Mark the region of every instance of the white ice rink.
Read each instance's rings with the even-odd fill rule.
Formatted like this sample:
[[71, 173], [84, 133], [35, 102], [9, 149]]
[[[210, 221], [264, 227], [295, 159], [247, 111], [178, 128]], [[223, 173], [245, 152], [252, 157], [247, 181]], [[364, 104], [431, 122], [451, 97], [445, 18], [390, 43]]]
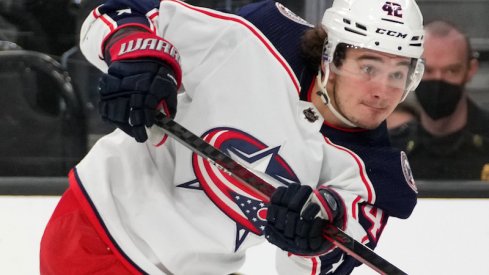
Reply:
[[[489, 275], [489, 199], [420, 199], [418, 205], [410, 219], [406, 220], [391, 219], [384, 232], [376, 252], [409, 274], [416, 275]], [[39, 262], [38, 257], [39, 243], [45, 224], [60, 197], [44, 197], [0, 196], [0, 274], [17, 275], [32, 275], [39, 274], [38, 268]], [[266, 244], [249, 250], [248, 259], [241, 271], [247, 275], [274, 275], [273, 263], [274, 249], [270, 246]], [[376, 274], [367, 267], [363, 266], [356, 270], [353, 274], [367, 275]]]

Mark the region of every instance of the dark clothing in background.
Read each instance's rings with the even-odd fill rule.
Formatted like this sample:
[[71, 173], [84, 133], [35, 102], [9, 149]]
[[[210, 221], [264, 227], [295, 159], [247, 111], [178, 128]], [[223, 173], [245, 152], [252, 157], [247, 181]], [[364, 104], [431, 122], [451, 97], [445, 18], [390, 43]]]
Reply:
[[469, 100], [467, 125], [461, 130], [448, 136], [442, 137], [435, 137], [430, 134], [417, 122], [411, 122], [395, 130], [390, 133], [391, 141], [392, 145], [406, 152], [415, 178], [418, 179], [450, 179], [457, 180], [461, 179], [468, 180], [489, 180], [488, 175], [484, 176], [482, 172], [485, 169], [489, 169], [489, 112], [480, 108], [473, 102]]

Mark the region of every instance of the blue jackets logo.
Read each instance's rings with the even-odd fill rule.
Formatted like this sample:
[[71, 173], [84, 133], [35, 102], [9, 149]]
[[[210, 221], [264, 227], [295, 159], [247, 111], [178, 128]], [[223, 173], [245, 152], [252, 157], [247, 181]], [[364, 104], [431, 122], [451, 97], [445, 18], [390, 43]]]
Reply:
[[[269, 200], [256, 191], [212, 164], [197, 154], [192, 155], [192, 164], [199, 186], [214, 204], [230, 218], [236, 222], [237, 232], [235, 249], [236, 251], [250, 232], [261, 236], [266, 222], [266, 204]], [[280, 146], [269, 147], [258, 139], [240, 130], [229, 128], [217, 128], [209, 131], [203, 135], [203, 139], [235, 160], [259, 174], [263, 173], [272, 178], [278, 184], [288, 185], [290, 183], [299, 181], [292, 169], [279, 154]], [[195, 180], [192, 187], [188, 183], [179, 185], [179, 187], [195, 188]]]

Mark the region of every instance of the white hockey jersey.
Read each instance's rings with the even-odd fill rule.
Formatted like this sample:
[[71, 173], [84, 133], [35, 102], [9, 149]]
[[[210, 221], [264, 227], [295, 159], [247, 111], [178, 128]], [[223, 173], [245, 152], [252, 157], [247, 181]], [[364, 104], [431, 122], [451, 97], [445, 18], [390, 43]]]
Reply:
[[[193, 6], [177, 1], [162, 1], [159, 9], [152, 10], [147, 16], [153, 29], [177, 48], [181, 56], [182, 86], [175, 120], [233, 158], [260, 173], [266, 173], [275, 186], [298, 182], [316, 187], [320, 184], [327, 184], [341, 195], [347, 207], [346, 232], [360, 241], [367, 239], [367, 233], [356, 219], [358, 203], [365, 201], [373, 204], [376, 200], [374, 189], [360, 161], [347, 149], [333, 144], [319, 132], [323, 121], [311, 103], [298, 100], [299, 84], [289, 66], [264, 36], [248, 22], [239, 17]], [[119, 129], [98, 141], [87, 155], [74, 169], [70, 175], [70, 184], [91, 214], [91, 220], [116, 252], [133, 265], [137, 272], [151, 274], [227, 274], [237, 271], [243, 263], [246, 249], [265, 240], [262, 236], [266, 214], [266, 199], [241, 184], [171, 138], [160, 146], [138, 143]], [[104, 72], [108, 68], [101, 58], [101, 46], [105, 37], [117, 27], [109, 18], [94, 11], [86, 20], [82, 29], [80, 46], [87, 59]], [[280, 257], [283, 274], [316, 274], [320, 261], [313, 258], [303, 258], [282, 253]], [[119, 11], [129, 14], [131, 9]]]

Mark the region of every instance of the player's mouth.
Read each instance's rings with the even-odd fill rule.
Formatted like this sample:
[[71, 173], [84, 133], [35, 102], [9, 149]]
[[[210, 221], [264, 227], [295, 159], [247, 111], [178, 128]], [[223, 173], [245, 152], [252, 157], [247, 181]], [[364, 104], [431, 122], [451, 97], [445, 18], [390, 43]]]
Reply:
[[368, 109], [372, 111], [377, 113], [384, 112], [387, 110], [387, 107], [381, 105], [375, 104], [361, 103]]

